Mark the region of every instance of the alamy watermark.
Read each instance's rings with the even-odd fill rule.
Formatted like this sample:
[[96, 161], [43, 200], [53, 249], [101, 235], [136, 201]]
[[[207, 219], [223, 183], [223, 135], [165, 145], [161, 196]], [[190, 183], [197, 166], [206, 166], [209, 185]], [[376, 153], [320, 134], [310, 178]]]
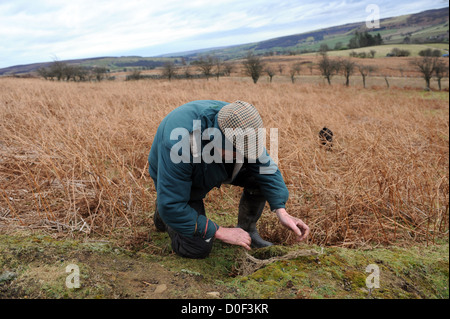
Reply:
[[217, 128], [213, 127], [200, 131], [200, 120], [194, 120], [192, 133], [185, 128], [180, 127], [172, 130], [170, 136], [170, 140], [178, 141], [171, 147], [170, 154], [170, 159], [174, 164], [182, 163], [199, 163], [203, 162], [208, 164], [215, 163], [244, 163], [244, 155], [249, 163], [261, 162], [260, 171], [261, 174], [272, 174], [276, 172], [278, 159], [278, 128], [270, 128], [269, 132], [270, 140], [270, 155], [266, 151], [266, 128], [260, 128], [256, 129], [250, 128], [226, 128], [224, 132]]
[[66, 273], [70, 273], [66, 278], [65, 284], [68, 289], [73, 289], [80, 288], [80, 271], [78, 266], [74, 264], [68, 264], [66, 268]]
[[366, 27], [369, 29], [379, 28], [380, 26], [380, 9], [378, 5], [374, 4], [367, 5], [365, 12], [370, 13], [366, 18]]
[[370, 273], [368, 277], [367, 275], [366, 282], [366, 287], [367, 287], [369, 291], [370, 296], [374, 288], [375, 289], [381, 288], [380, 287], [380, 270], [378, 265], [374, 264], [370, 264], [366, 267], [365, 272]]

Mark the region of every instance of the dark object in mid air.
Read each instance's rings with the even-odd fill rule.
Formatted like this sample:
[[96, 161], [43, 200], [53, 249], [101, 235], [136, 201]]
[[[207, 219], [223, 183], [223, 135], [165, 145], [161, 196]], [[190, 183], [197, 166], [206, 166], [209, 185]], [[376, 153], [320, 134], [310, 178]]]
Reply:
[[328, 149], [326, 150], [331, 150], [333, 143], [333, 132], [329, 129], [326, 127], [325, 127], [320, 130], [319, 135], [320, 143]]

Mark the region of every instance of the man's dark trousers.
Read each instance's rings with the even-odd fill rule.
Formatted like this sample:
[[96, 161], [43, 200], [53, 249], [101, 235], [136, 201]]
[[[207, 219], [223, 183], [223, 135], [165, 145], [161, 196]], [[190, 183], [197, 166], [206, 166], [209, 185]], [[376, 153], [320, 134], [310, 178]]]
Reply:
[[[238, 227], [241, 227], [247, 230], [244, 225], [250, 222], [256, 223], [260, 216], [265, 205], [266, 201], [264, 197], [261, 193], [257, 182], [244, 165], [231, 183], [231, 185], [243, 187], [244, 188], [239, 207]], [[198, 236], [188, 237], [182, 235], [174, 231], [170, 226], [166, 226], [167, 231], [171, 239], [172, 248], [174, 252], [183, 257], [197, 259], [206, 258], [211, 252], [214, 238], [207, 240]], [[199, 213], [197, 214], [206, 215], [203, 200], [194, 200], [187, 203]], [[245, 210], [254, 212], [256, 216], [252, 217], [241, 213]], [[157, 205], [156, 206], [155, 215], [158, 216]]]

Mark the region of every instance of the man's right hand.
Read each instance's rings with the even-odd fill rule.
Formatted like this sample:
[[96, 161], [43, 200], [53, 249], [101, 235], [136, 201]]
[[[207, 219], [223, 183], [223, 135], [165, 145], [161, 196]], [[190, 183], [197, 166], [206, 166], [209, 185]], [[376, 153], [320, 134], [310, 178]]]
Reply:
[[250, 246], [251, 244], [251, 240], [250, 236], [247, 232], [240, 228], [231, 228], [219, 227], [215, 234], [215, 238], [229, 244], [238, 245], [243, 247], [248, 250], [251, 250]]

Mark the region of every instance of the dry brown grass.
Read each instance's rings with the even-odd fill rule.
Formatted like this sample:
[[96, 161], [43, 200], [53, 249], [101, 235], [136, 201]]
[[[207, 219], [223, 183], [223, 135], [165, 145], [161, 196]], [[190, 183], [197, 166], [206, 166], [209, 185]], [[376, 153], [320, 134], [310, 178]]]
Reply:
[[[448, 236], [449, 172], [449, 121], [448, 92], [443, 93], [400, 90], [364, 90], [351, 87], [280, 83], [254, 83], [223, 78], [219, 80], [111, 82], [106, 83], [62, 83], [20, 79], [0, 79], [0, 230], [14, 227], [39, 228], [65, 235], [110, 236], [123, 239], [138, 238], [153, 228], [151, 218], [156, 194], [148, 171], [147, 156], [159, 122], [172, 109], [187, 102], [199, 99], [244, 100], [254, 104], [260, 111], [266, 126], [279, 128], [279, 165], [290, 191], [289, 212], [304, 219], [313, 230], [308, 242], [324, 245], [340, 245], [353, 247], [404, 242], [431, 242]], [[240, 190], [233, 187], [227, 187], [214, 191], [207, 198], [207, 208], [216, 210], [219, 217], [227, 210], [235, 214]], [[270, 239], [278, 242], [291, 240], [284, 230], [275, 225], [274, 217], [268, 213], [261, 224], [262, 232]], [[335, 146], [332, 152], [323, 150], [318, 144], [318, 132], [325, 125], [335, 132]]]

